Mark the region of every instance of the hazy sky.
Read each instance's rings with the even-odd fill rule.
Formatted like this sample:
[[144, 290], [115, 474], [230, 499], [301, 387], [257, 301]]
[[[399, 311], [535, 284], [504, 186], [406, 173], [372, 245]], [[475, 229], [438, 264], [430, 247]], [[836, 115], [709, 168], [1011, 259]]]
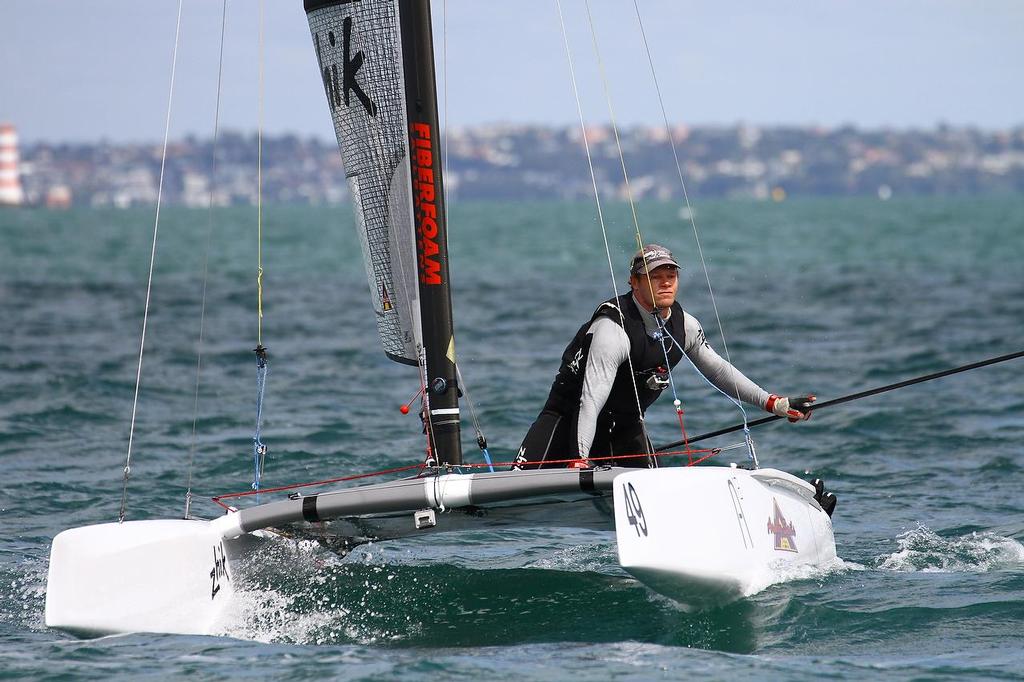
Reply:
[[[1024, 123], [1024, 0], [638, 0], [670, 119], [691, 124], [732, 123], [930, 127], [940, 122], [1002, 128]], [[15, 122], [24, 141], [160, 140], [163, 134], [178, 0], [0, 0], [0, 121]], [[577, 118], [554, 0], [433, 0], [438, 73], [442, 73], [442, 34], [447, 5], [447, 119], [455, 126], [495, 122], [576, 123]], [[287, 131], [329, 139], [333, 136], [301, 0], [265, 0], [265, 131], [275, 134]], [[631, 0], [590, 0], [615, 114], [620, 123], [660, 124], [661, 116]], [[221, 1], [185, 0], [172, 114], [172, 138], [191, 133], [208, 138], [213, 129]], [[221, 126], [251, 132], [258, 122], [258, 0], [231, 0], [228, 5]], [[610, 118], [582, 0], [562, 0], [588, 123]]]

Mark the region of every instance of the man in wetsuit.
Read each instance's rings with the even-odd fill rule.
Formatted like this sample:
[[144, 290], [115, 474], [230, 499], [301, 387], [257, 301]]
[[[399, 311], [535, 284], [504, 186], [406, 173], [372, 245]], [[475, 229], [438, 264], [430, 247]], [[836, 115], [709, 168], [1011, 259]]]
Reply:
[[658, 465], [640, 417], [669, 384], [669, 371], [682, 359], [683, 353], [711, 383], [728, 395], [793, 421], [810, 418], [809, 408], [815, 397], [786, 398], [770, 394], [718, 355], [708, 343], [699, 322], [676, 303], [679, 266], [668, 249], [653, 243], [638, 251], [631, 262], [630, 279], [631, 292], [603, 302], [586, 323], [582, 325], [563, 354], [559, 370], [543, 409], [524, 439], [514, 464], [514, 469], [557, 467], [592, 465], [590, 458], [614, 457], [600, 462], [620, 466], [654, 467]]

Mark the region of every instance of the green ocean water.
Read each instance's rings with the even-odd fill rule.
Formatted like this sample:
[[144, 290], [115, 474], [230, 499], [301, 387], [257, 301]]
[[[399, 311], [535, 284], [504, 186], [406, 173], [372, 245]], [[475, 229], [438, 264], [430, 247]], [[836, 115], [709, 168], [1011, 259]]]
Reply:
[[[361, 548], [343, 560], [308, 547], [265, 568], [222, 638], [141, 635], [79, 641], [42, 623], [49, 543], [60, 529], [116, 519], [131, 416], [154, 217], [152, 210], [52, 212], [3, 209], [0, 213], [0, 523], [0, 679], [147, 678], [542, 679], [1018, 679], [1024, 675], [1024, 518], [1019, 501], [1024, 475], [1024, 359], [820, 411], [808, 424], [771, 424], [754, 432], [763, 464], [826, 480], [840, 499], [834, 520], [841, 570], [775, 586], [724, 609], [689, 615], [618, 570], [611, 535], [524, 529], [396, 542]], [[823, 400], [1024, 348], [1024, 200], [1005, 199], [819, 200], [782, 202], [699, 202], [694, 215], [733, 363], [772, 392], [815, 392]], [[417, 422], [397, 409], [418, 387], [415, 370], [389, 362], [379, 348], [349, 208], [268, 207], [264, 212], [262, 342], [271, 350], [263, 438], [269, 447], [264, 486], [316, 479], [417, 462], [424, 452]], [[256, 393], [256, 210], [164, 210], [161, 218], [128, 498], [130, 519], [180, 516], [192, 452], [196, 513], [214, 515], [208, 496], [249, 486]], [[585, 317], [623, 281], [634, 234], [627, 206], [605, 207], [614, 278], [609, 273], [602, 233], [592, 204], [454, 204], [451, 219], [452, 279], [460, 365], [494, 457], [509, 460], [545, 397], [562, 348]], [[724, 349], [691, 227], [671, 204], [642, 204], [637, 211], [645, 238], [669, 245], [682, 260], [681, 304], [703, 322], [714, 347]], [[735, 424], [739, 412], [682, 365], [676, 370], [691, 435]], [[664, 398], [648, 414], [655, 443], [678, 438], [674, 414]], [[196, 437], [192, 438], [203, 272], [209, 272]], [[480, 459], [468, 434], [467, 456]]]

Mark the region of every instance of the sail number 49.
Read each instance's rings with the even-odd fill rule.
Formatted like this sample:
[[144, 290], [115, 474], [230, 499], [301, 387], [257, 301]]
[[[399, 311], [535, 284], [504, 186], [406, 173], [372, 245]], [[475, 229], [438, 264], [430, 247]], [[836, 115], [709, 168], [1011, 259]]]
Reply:
[[648, 534], [648, 529], [641, 503], [635, 489], [631, 483], [625, 483], [623, 486], [623, 495], [626, 517], [629, 524], [633, 526], [637, 533], [638, 538], [641, 534], [646, 537]]

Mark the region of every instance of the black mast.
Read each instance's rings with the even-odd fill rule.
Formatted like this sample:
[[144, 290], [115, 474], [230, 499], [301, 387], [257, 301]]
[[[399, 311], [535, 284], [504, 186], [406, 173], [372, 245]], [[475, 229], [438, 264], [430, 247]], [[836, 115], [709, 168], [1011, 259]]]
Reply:
[[438, 121], [435, 72], [429, 0], [399, 0], [399, 11], [409, 135], [410, 162], [417, 244], [421, 320], [426, 366], [428, 425], [434, 456], [439, 465], [462, 464], [458, 399], [448, 258], [446, 218], [442, 177], [440, 135]]

